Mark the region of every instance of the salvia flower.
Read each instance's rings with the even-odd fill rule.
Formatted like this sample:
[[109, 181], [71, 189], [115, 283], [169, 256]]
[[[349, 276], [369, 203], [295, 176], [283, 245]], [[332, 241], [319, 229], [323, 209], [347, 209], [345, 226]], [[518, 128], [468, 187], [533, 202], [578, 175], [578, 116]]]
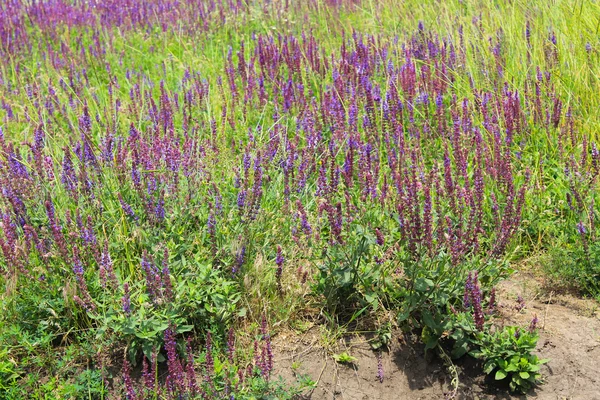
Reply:
[[463, 298], [463, 305], [465, 309], [467, 309], [471, 307], [471, 294], [473, 290], [473, 287], [472, 276], [470, 272], [466, 280]]
[[577, 229], [580, 235], [583, 236], [587, 233], [587, 231], [585, 226], [582, 221], [577, 224]]
[[381, 384], [384, 380], [384, 373], [382, 359], [382, 355], [380, 350], [377, 354], [377, 361], [378, 367], [377, 378]]
[[235, 348], [235, 333], [232, 327], [229, 331], [228, 333], [227, 346], [227, 350], [228, 358], [231, 364], [235, 363], [234, 362]]
[[163, 221], [165, 218], [165, 210], [164, 206], [165, 202], [163, 196], [160, 196], [156, 203], [154, 213], [155, 211], [155, 216], [157, 221]]
[[240, 271], [245, 261], [246, 247], [247, 246], [243, 245], [238, 252], [236, 256], [236, 259], [234, 265], [232, 269], [232, 273], [235, 274], [239, 271]]
[[534, 333], [535, 332], [537, 328], [538, 320], [537, 315], [534, 315], [533, 319], [531, 321], [528, 329], [530, 333]]
[[61, 181], [65, 187], [69, 192], [74, 192], [77, 187], [77, 179], [72, 160], [70, 154], [70, 150], [66, 147], [65, 154], [63, 159], [62, 168]]
[[117, 287], [117, 279], [113, 267], [113, 263], [109, 251], [108, 246], [108, 242], [105, 242], [104, 248], [102, 252], [100, 262], [100, 266], [99, 270], [102, 277], [101, 282], [102, 286], [105, 287], [107, 286], [107, 277], [113, 287]]
[[138, 218], [130, 205], [124, 201], [122, 195], [119, 193], [117, 196], [123, 211], [126, 215], [135, 220], [139, 219]]
[[[143, 383], [146, 391], [152, 393], [156, 392], [156, 381], [155, 377], [156, 371], [156, 361], [157, 363], [156, 349], [153, 347], [152, 352], [151, 360], [144, 356], [143, 361], [142, 373]], [[148, 361], [151, 361], [149, 366]]]
[[484, 322], [485, 322], [482, 307], [481, 300], [481, 290], [478, 284], [478, 274], [476, 271], [474, 274], [470, 273], [467, 278], [465, 286], [465, 290], [463, 298], [463, 303], [466, 309], [472, 307], [475, 324], [478, 330], [483, 330]]
[[130, 297], [129, 286], [127, 282], [123, 283], [123, 288], [124, 294], [122, 298], [122, 307], [124, 312], [128, 317], [131, 313], [131, 304]]
[[125, 357], [123, 364], [123, 378], [125, 386], [126, 392], [126, 400], [137, 400], [137, 395], [133, 383], [131, 376], [131, 371], [129, 363]]
[[277, 266], [276, 274], [278, 290], [281, 292], [282, 288], [281, 287], [281, 280], [283, 269], [284, 257], [283, 255], [281, 246], [277, 245], [277, 251], [276, 258], [275, 262]]
[[497, 305], [496, 302], [496, 292], [495, 288], [492, 288], [490, 292], [490, 296], [488, 304], [488, 314], [493, 314], [496, 310]]
[[168, 390], [172, 393], [175, 393], [185, 387], [184, 370], [178, 355], [177, 350], [175, 327], [172, 326], [165, 330], [164, 337], [165, 348], [167, 353], [167, 364], [168, 368], [167, 385]]
[[385, 240], [384, 236], [382, 232], [379, 228], [376, 228], [375, 231], [376, 238], [376, 242], [379, 246], [383, 246], [385, 242]]

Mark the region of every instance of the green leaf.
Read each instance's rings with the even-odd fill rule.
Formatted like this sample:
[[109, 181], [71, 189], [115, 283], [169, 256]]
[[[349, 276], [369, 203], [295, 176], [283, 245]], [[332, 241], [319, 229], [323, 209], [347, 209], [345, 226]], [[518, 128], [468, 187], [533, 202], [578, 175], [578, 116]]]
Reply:
[[178, 327], [176, 331], [177, 333], [181, 333], [188, 332], [192, 330], [194, 326], [192, 325], [182, 325]]
[[425, 292], [427, 291], [434, 286], [434, 282], [430, 279], [429, 279], [421, 277], [416, 279], [414, 289], [420, 292]]
[[464, 342], [461, 346], [457, 347], [454, 348], [451, 353], [451, 357], [454, 359], [457, 359], [461, 357], [466, 354], [468, 350], [467, 348], [467, 344], [465, 343]]
[[398, 317], [398, 322], [400, 323], [408, 319], [410, 315], [410, 309], [406, 308], [408, 309], [402, 310], [404, 311], [399, 312]]
[[491, 361], [487, 361], [484, 366], [483, 370], [486, 374], [490, 374], [496, 367], [496, 366], [495, 362]]
[[334, 354], [333, 357], [336, 362], [341, 363], [354, 363], [357, 359], [346, 352], [344, 352], [340, 354]]
[[425, 344], [425, 351], [435, 348], [438, 344], [438, 338], [434, 336], [432, 336], [428, 338]]
[[500, 369], [496, 372], [495, 376], [495, 380], [502, 380], [506, 378], [507, 376], [507, 375], [506, 371]]
[[516, 372], [518, 369], [516, 364], [510, 363], [512, 364], [508, 364], [505, 368], [506, 371], [511, 372]]
[[434, 317], [428, 312], [423, 312], [422, 315], [422, 319], [423, 323], [434, 331], [438, 329], [438, 325], [434, 319]]
[[530, 375], [529, 373], [525, 371], [521, 371], [519, 374], [521, 378], [525, 379], [529, 379]]

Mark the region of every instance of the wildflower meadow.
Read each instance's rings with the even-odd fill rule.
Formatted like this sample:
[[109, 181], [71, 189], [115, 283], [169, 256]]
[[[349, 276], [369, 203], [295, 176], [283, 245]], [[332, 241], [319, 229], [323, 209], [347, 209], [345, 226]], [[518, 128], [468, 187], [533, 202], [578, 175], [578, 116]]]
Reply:
[[[541, 390], [555, 360], [541, 355], [544, 308], [523, 322], [507, 319], [507, 310], [521, 315], [528, 301], [501, 299], [501, 285], [523, 271], [544, 284], [539, 293], [565, 293], [576, 299], [600, 300], [599, 182], [600, 164], [600, 3], [590, 0], [509, 1], [279, 0], [3, 0], [0, 11], [0, 399], [261, 399], [354, 398], [316, 395], [320, 374], [299, 373], [284, 377], [278, 366], [278, 337], [294, 337], [315, 329], [330, 365], [362, 370], [354, 355], [328, 347], [326, 337], [363, 334], [377, 369], [369, 375], [374, 385], [395, 387], [385, 361], [401, 335], [412, 335], [424, 362], [438, 362], [445, 376], [441, 398], [465, 398], [464, 364], [471, 359], [475, 375], [488, 377], [481, 385], [509, 396]], [[399, 398], [417, 398], [415, 393], [398, 393]], [[360, 398], [393, 398], [375, 394]]]

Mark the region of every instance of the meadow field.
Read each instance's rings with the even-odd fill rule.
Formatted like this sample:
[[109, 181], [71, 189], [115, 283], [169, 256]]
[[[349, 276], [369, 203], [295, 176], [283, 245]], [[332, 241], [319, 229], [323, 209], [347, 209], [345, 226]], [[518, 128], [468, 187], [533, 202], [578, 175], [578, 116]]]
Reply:
[[0, 399], [391, 399], [478, 398], [600, 399], [600, 319], [596, 309], [600, 298], [600, 184], [600, 2], [593, 0], [1, 0], [0, 9]]

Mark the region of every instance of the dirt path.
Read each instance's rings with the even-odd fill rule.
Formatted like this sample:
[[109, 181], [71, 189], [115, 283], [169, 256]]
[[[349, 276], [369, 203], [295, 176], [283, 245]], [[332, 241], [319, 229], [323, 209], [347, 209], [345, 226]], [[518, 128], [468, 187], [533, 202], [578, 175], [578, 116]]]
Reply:
[[[437, 358], [425, 357], [423, 348], [414, 337], [395, 335], [389, 350], [381, 355], [384, 378], [382, 383], [378, 378], [378, 362], [376, 354], [370, 349], [366, 336], [357, 334], [326, 339], [319, 327], [314, 327], [302, 335], [282, 334], [275, 339], [275, 374], [291, 380], [298, 374], [307, 374], [318, 383], [317, 388], [309, 395], [310, 399], [345, 399], [349, 400], [392, 399], [441, 399], [449, 389], [450, 377], [442, 363]], [[516, 323], [527, 325], [536, 314], [541, 328], [538, 353], [541, 358], [549, 358], [550, 362], [541, 369], [546, 382], [526, 396], [510, 396], [506, 389], [491, 385], [467, 362], [459, 363], [460, 379], [459, 399], [513, 399], [524, 398], [549, 399], [600, 400], [600, 317], [597, 303], [547, 292], [541, 297], [538, 283], [530, 275], [517, 274], [509, 281], [503, 282], [497, 290], [503, 317], [507, 323]], [[336, 353], [347, 352], [357, 359], [352, 364], [342, 365], [335, 362], [326, 348], [336, 349]], [[525, 299], [526, 308], [520, 312], [515, 309], [516, 299], [519, 295]], [[328, 346], [322, 345], [327, 340]]]

